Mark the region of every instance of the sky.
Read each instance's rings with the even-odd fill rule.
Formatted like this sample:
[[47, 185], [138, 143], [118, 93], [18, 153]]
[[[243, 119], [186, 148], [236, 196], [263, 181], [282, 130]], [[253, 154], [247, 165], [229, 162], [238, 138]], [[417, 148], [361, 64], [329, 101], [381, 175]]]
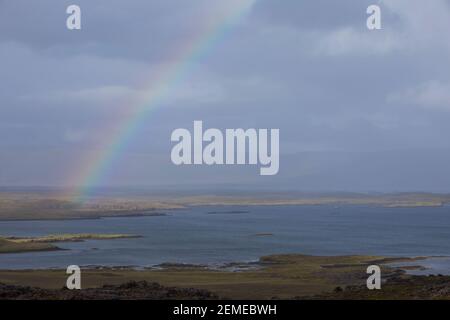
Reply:
[[[402, 191], [450, 192], [450, 37], [450, 0], [340, 0], [258, 0], [249, 12], [195, 64], [180, 84], [171, 90], [158, 108], [151, 112], [102, 178], [94, 182], [99, 186], [135, 187], [144, 186], [203, 187], [234, 186], [283, 190], [383, 192]], [[0, 0], [0, 186], [73, 186], [80, 164], [88, 154], [105, 147], [104, 129], [115, 125], [123, 113], [133, 106], [133, 98], [151, 89], [146, 84], [170, 59], [178, 48], [229, 6], [238, 5], [241, 0], [69, 0]], [[274, 176], [259, 176], [259, 166], [175, 166], [170, 159], [172, 131], [178, 128], [192, 129], [194, 120], [202, 120], [205, 128], [280, 128], [280, 172]], [[82, 12], [82, 30], [70, 31], [66, 29], [66, 8], [72, 4], [80, 5]], [[379, 4], [382, 15], [382, 29], [370, 31], [366, 26], [366, 8], [372, 4]]]

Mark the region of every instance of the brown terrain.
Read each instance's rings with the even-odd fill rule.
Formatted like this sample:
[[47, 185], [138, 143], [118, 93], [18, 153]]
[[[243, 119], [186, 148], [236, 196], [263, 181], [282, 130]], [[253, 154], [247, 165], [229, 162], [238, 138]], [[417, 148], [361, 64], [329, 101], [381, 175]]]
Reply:
[[366, 286], [350, 286], [343, 288], [338, 287], [332, 292], [317, 295], [309, 298], [313, 299], [340, 300], [427, 300], [450, 300], [450, 276], [435, 275], [437, 276], [429, 275], [431, 276], [421, 276], [395, 277], [391, 278], [383, 284], [381, 290], [373, 290], [369, 291]]
[[[203, 266], [181, 265], [168, 265], [142, 270], [127, 268], [109, 268], [103, 267], [82, 269], [82, 290], [73, 292], [63, 288], [67, 277], [65, 270], [0, 270], [0, 299], [6, 299], [134, 299], [260, 299], [264, 300], [273, 299], [448, 299], [450, 290], [450, 277], [416, 276], [406, 275], [403, 270], [386, 265], [391, 262], [410, 262], [414, 259], [398, 259], [364, 256], [341, 256], [327, 257], [299, 255], [276, 255], [264, 257], [256, 264], [235, 264], [212, 270]], [[366, 267], [372, 264], [379, 264], [382, 269], [382, 290], [368, 290], [365, 284], [367, 278]]]
[[54, 193], [0, 192], [0, 220], [88, 219], [94, 219], [104, 217], [127, 216], [160, 215], [159, 210], [179, 209], [187, 206], [214, 205], [238, 205], [242, 206], [265, 205], [277, 206], [278, 205], [366, 205], [386, 207], [414, 207], [441, 206], [450, 202], [450, 195], [444, 194], [412, 193], [386, 194], [359, 194], [355, 193], [337, 194], [287, 194], [279, 195], [271, 193], [257, 196], [251, 195], [222, 196], [208, 195], [198, 196], [156, 197], [145, 196], [135, 197], [92, 197], [82, 202], [75, 201], [70, 197]]
[[106, 285], [99, 288], [94, 288], [79, 290], [69, 290], [65, 288], [59, 289], [47, 289], [0, 284], [0, 299], [7, 300], [123, 300], [127, 299], [146, 300], [194, 300], [217, 299], [218, 297], [211, 293], [205, 290], [195, 289], [187, 289], [171, 287], [164, 287], [156, 283], [149, 283], [144, 281], [136, 282], [132, 281], [121, 285]]

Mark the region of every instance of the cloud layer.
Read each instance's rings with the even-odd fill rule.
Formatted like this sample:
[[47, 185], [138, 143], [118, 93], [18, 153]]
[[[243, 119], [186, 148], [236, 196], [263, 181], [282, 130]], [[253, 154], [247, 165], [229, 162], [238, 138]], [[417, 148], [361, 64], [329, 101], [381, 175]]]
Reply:
[[[435, 191], [450, 191], [450, 185], [438, 178], [448, 171], [445, 159], [450, 159], [450, 94], [449, 54], [450, 4], [448, 0], [437, 0], [427, 3], [417, 0], [384, 0], [379, 2], [382, 12], [382, 30], [370, 31], [366, 28], [366, 8], [374, 1], [277, 1], [256, 1], [250, 13], [196, 65], [182, 83], [172, 90], [161, 106], [150, 115], [101, 185], [216, 184], [226, 183], [298, 189], [339, 190], [392, 190], [427, 189]], [[0, 185], [66, 185], [70, 176], [85, 155], [104, 146], [104, 130], [118, 122], [121, 116], [136, 107], [135, 98], [149, 93], [158, 81], [158, 72], [167, 65], [175, 54], [210, 22], [236, 3], [213, 0], [189, 1], [185, 0], [123, 1], [116, 0], [76, 1], [82, 9], [83, 30], [72, 32], [65, 28], [65, 9], [72, 1], [43, 0], [38, 3], [16, 0], [0, 2], [0, 148]], [[202, 167], [198, 168], [174, 167], [170, 161], [170, 132], [179, 127], [191, 128], [193, 120], [203, 120], [206, 126], [221, 128], [280, 128], [281, 154], [280, 175], [262, 181], [254, 168]]]

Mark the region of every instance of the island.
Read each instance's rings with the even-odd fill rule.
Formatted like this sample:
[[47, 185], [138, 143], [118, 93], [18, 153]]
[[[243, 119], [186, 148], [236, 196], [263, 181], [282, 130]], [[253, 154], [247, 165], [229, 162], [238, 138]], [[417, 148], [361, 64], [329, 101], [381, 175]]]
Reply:
[[123, 234], [61, 234], [59, 235], [50, 235], [38, 237], [16, 237], [12, 236], [6, 237], [0, 237], [0, 253], [16, 253], [40, 251], [45, 251], [62, 250], [62, 249], [52, 244], [56, 242], [76, 242], [88, 240], [107, 240], [127, 238], [137, 238], [142, 236], [137, 235]]

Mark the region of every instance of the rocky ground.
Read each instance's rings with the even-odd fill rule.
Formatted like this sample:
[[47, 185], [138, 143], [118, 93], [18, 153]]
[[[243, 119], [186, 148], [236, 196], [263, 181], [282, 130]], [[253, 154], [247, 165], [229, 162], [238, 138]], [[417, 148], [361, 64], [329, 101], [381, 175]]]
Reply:
[[[0, 284], [0, 300], [210, 300], [221, 299], [218, 295], [203, 289], [168, 287], [153, 282], [141, 281], [132, 281], [119, 285], [105, 285], [101, 287], [78, 290], [58, 289], [45, 289], [33, 287]], [[383, 284], [381, 290], [368, 290], [365, 285], [342, 287], [336, 287], [334, 291], [312, 296], [292, 297], [292, 299], [321, 300], [437, 300], [450, 300], [450, 276], [400, 276], [391, 278]]]
[[156, 283], [152, 283], [144, 281], [135, 282], [134, 280], [121, 285], [108, 285], [98, 288], [93, 288], [78, 290], [68, 290], [67, 288], [57, 289], [48, 289], [0, 284], [0, 300], [128, 300], [132, 299], [141, 300], [194, 300], [217, 299], [218, 297], [206, 290], [187, 288], [164, 287]]
[[313, 299], [319, 299], [358, 300], [431, 300], [450, 300], [450, 276], [444, 276], [440, 275], [436, 276], [430, 276], [401, 276], [390, 278], [387, 282], [383, 284], [381, 290], [368, 290], [366, 286], [362, 285], [356, 286], [349, 286], [344, 288], [338, 287], [332, 292], [314, 296]]

